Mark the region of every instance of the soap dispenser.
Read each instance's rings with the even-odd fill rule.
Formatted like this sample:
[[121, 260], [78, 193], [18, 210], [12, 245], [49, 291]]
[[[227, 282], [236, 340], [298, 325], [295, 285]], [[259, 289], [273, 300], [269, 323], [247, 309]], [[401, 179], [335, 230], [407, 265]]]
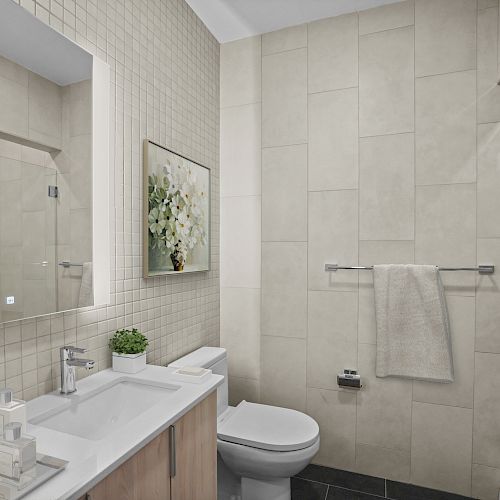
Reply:
[[0, 440], [0, 474], [9, 478], [19, 481], [22, 475], [32, 469], [36, 463], [36, 438], [21, 433], [21, 423], [17, 422], [10, 422], [4, 426], [4, 430], [3, 439]]
[[5, 427], [8, 423], [15, 422], [20, 422], [22, 426], [22, 433], [26, 432], [26, 406], [24, 401], [13, 399], [13, 390], [9, 388], [0, 389], [0, 426], [1, 424], [0, 430]]

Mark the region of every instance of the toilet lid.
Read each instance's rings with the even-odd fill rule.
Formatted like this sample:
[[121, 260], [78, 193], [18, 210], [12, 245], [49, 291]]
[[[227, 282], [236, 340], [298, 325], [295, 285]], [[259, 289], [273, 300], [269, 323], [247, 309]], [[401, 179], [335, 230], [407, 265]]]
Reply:
[[318, 424], [310, 417], [295, 410], [253, 403], [242, 401], [234, 410], [229, 417], [220, 423], [218, 429], [218, 437], [222, 440], [234, 443], [272, 451], [293, 451], [309, 447], [317, 440], [319, 433]]

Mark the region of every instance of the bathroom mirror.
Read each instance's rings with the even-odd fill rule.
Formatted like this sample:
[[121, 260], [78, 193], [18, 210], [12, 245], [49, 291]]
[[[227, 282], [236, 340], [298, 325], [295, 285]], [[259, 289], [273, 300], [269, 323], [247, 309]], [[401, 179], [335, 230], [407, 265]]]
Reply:
[[109, 218], [108, 213], [109, 67], [104, 63], [9, 0], [0, 0], [0, 323], [109, 302]]

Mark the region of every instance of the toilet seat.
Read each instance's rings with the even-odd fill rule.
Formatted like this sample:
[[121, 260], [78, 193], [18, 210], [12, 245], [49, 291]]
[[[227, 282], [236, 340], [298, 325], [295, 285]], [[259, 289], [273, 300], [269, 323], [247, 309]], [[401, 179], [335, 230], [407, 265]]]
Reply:
[[270, 451], [296, 451], [310, 447], [318, 440], [319, 430], [318, 424], [309, 416], [295, 410], [253, 403], [243, 401], [224, 418], [219, 421], [218, 430], [218, 436], [220, 440], [232, 443]]

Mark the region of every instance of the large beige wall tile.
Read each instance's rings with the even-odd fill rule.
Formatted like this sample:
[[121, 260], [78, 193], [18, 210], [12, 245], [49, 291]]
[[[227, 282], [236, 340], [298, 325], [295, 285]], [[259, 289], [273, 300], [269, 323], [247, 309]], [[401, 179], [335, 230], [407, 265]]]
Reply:
[[476, 61], [476, 0], [415, 0], [415, 60], [416, 76], [427, 76], [471, 69], [475, 69]]
[[[475, 345], [476, 351], [498, 353], [500, 353], [500, 337], [499, 333], [500, 317], [500, 309], [498, 306], [500, 302], [500, 279], [497, 270], [494, 275], [477, 277], [476, 310], [476, 340]], [[500, 262], [500, 239], [478, 239], [477, 248], [477, 261], [479, 264], [496, 263]]]
[[299, 339], [279, 337], [261, 336], [261, 403], [291, 408], [304, 412], [306, 408], [306, 347], [304, 339]]
[[500, 469], [493, 468], [481, 465], [473, 464], [472, 469], [472, 494], [473, 498], [478, 498], [482, 500], [498, 500], [498, 496], [500, 489]]
[[359, 12], [359, 31], [360, 35], [370, 34], [371, 33], [408, 26], [414, 23], [414, 0], [405, 1], [365, 10]]
[[450, 384], [414, 381], [413, 398], [416, 401], [472, 408], [473, 402], [474, 358], [475, 305], [474, 297], [450, 296], [446, 298], [449, 312], [454, 370], [454, 382]]
[[281, 243], [262, 243], [262, 334], [267, 335], [276, 335], [280, 336], [305, 338], [307, 330], [307, 244], [298, 242], [285, 242]]
[[477, 114], [478, 123], [487, 123], [500, 121], [500, 88], [497, 84], [499, 76], [498, 57], [498, 33], [499, 29], [498, 10], [498, 1], [496, 7], [478, 11], [477, 30]]
[[336, 375], [346, 369], [357, 369], [357, 318], [358, 298], [356, 292], [339, 292], [309, 291], [308, 308], [307, 374], [307, 387], [330, 389], [338, 389]]
[[307, 145], [299, 145], [262, 149], [262, 241], [307, 241]]
[[316, 420], [320, 428], [321, 444], [319, 452], [313, 459], [313, 463], [345, 469], [353, 469], [355, 465], [355, 436], [356, 394], [348, 391], [332, 391], [317, 389], [307, 389], [307, 413]]
[[409, 482], [410, 472], [410, 450], [401, 450], [391, 449], [357, 443], [356, 448], [356, 471], [367, 475], [389, 479], [404, 482]]
[[324, 92], [310, 95], [308, 104], [309, 138], [308, 146], [309, 156], [309, 190], [313, 191], [341, 189], [355, 189], [358, 185], [358, 90], [354, 88], [328, 92]]
[[[475, 184], [456, 184], [452, 185], [426, 186], [417, 186], [416, 197], [416, 226], [415, 249], [415, 262], [421, 264], [428, 264], [457, 267], [469, 266], [476, 261], [476, 193]], [[441, 276], [449, 291], [461, 292], [467, 294], [474, 294], [475, 275], [471, 273], [442, 272]]]
[[219, 45], [220, 46], [220, 102], [221, 108], [231, 106], [253, 103], [261, 101], [261, 35]]
[[411, 482], [419, 485], [469, 496], [471, 492], [471, 483], [472, 417], [472, 410], [462, 408], [421, 403], [413, 403], [412, 425]]
[[258, 379], [260, 370], [260, 309], [261, 293], [260, 289], [242, 288], [228, 288], [222, 287], [220, 293], [221, 314], [220, 321], [220, 339], [221, 347], [227, 348], [229, 376], [251, 379]]
[[399, 450], [410, 450], [411, 435], [412, 385], [411, 381], [395, 378], [379, 379], [375, 376], [376, 346], [367, 344], [359, 344], [359, 371], [363, 379], [363, 388], [357, 396], [357, 428], [356, 439], [357, 443]]
[[220, 115], [221, 123], [220, 133], [221, 137], [221, 163], [220, 196], [227, 196], [261, 195], [261, 108], [260, 103], [252, 104], [221, 109]]
[[0, 77], [0, 108], [2, 111], [0, 114], [0, 131], [24, 137], [28, 137], [28, 91], [27, 87], [11, 80]]
[[307, 47], [307, 24], [298, 25], [264, 34], [262, 36], [262, 55], [266, 55], [300, 48]]
[[474, 439], [473, 462], [492, 467], [500, 468], [500, 421], [498, 417], [500, 410], [500, 354], [476, 353], [475, 366], [474, 433]]
[[462, 72], [417, 79], [416, 84], [416, 180], [418, 185], [476, 182], [476, 114], [475, 110], [476, 80], [475, 71]]
[[249, 196], [245, 197], [229, 197], [221, 198], [221, 220], [220, 224], [221, 240], [220, 257], [222, 264], [220, 273], [221, 287], [237, 287], [260, 288], [260, 276], [261, 270], [260, 266], [261, 214], [261, 199], [257, 196]]
[[310, 23], [308, 27], [308, 56], [309, 70], [308, 77], [309, 85], [308, 89], [310, 93], [353, 87], [358, 86], [358, 21], [356, 13], [342, 16], [334, 17]]
[[413, 27], [405, 27], [364, 36], [360, 37], [359, 60], [360, 136], [368, 136], [397, 133], [414, 132], [414, 38]]
[[259, 403], [260, 398], [259, 396], [260, 388], [260, 384], [259, 380], [242, 378], [229, 376], [228, 382], [229, 386], [229, 404], [232, 406], [237, 406], [243, 399], [250, 402]]
[[360, 181], [359, 192], [360, 214], [360, 240], [411, 240], [414, 236], [414, 134], [397, 134], [395, 135], [364, 138], [360, 140]]
[[304, 48], [262, 57], [262, 143], [263, 147], [299, 144], [307, 142], [307, 49]]
[[336, 263], [343, 266], [352, 266], [357, 265], [358, 257], [358, 194], [356, 190], [346, 190], [342, 191], [309, 192], [308, 223], [308, 270], [309, 290], [342, 290], [351, 291], [357, 289], [358, 278], [356, 271], [340, 271], [327, 273], [324, 269], [324, 263]]
[[500, 237], [500, 128], [500, 124], [496, 123], [479, 125], [477, 130], [478, 136], [477, 188], [477, 231], [478, 237], [488, 238], [495, 237]]
[[17, 64], [10, 60], [0, 56], [0, 77], [10, 80], [16, 83], [25, 87], [28, 87], [29, 72], [27, 69]]
[[477, 0], [477, 7], [478, 11], [479, 11], [492, 7], [498, 7], [498, 0]]
[[[398, 264], [406, 264], [414, 262], [414, 241], [359, 241], [359, 263], [363, 266], [370, 266], [376, 264], [385, 264], [389, 263]], [[376, 344], [376, 325], [374, 301], [373, 274], [371, 271], [362, 271], [359, 276], [359, 297], [358, 320], [358, 338], [360, 343]]]

